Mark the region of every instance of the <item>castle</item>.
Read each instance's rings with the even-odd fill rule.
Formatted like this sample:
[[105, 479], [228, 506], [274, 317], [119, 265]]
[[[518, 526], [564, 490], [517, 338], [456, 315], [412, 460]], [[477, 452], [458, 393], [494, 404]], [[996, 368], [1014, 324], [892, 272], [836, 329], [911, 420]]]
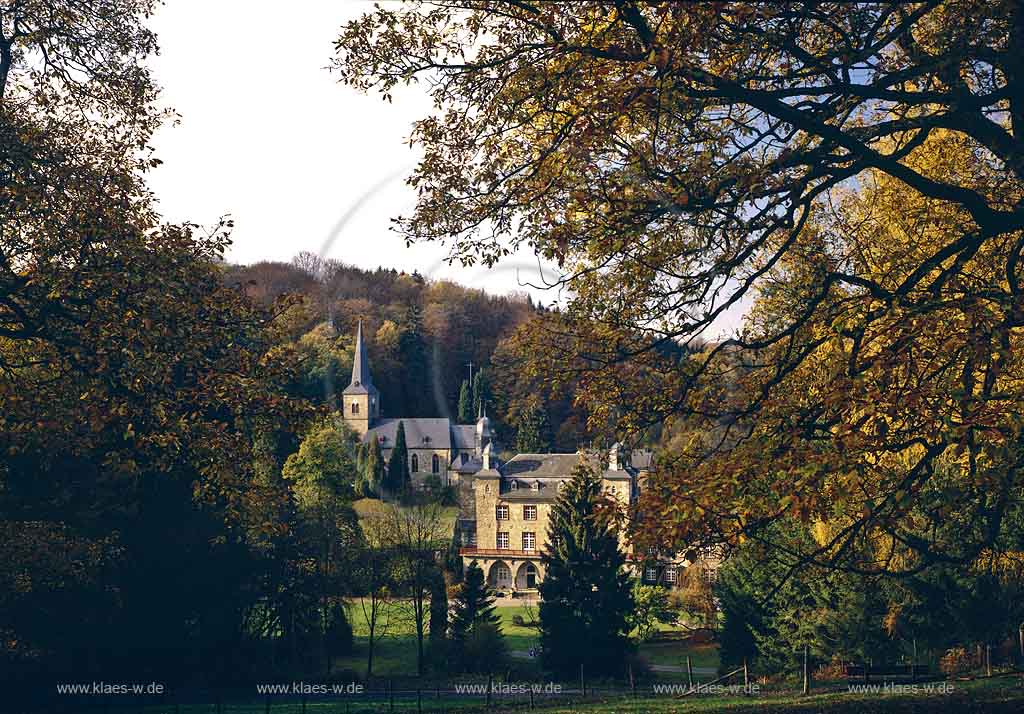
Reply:
[[[504, 595], [528, 595], [535, 593], [544, 573], [540, 555], [545, 543], [551, 509], [561, 487], [582, 459], [600, 476], [603, 491], [626, 507], [635, 503], [652, 464], [651, 451], [627, 451], [618, 443], [606, 455], [575, 453], [517, 454], [503, 463], [499, 460], [488, 418], [482, 412], [476, 424], [454, 424], [447, 418], [382, 418], [379, 392], [373, 385], [360, 322], [357, 332], [351, 382], [342, 393], [343, 419], [368, 443], [377, 438], [386, 461], [394, 447], [399, 422], [404, 425], [412, 485], [420, 487], [429, 476], [437, 476], [441, 483], [456, 488], [461, 506], [455, 528], [464, 565], [476, 559], [491, 586]], [[637, 575], [647, 582], [675, 585], [678, 569], [688, 564], [674, 559], [631, 559]]]

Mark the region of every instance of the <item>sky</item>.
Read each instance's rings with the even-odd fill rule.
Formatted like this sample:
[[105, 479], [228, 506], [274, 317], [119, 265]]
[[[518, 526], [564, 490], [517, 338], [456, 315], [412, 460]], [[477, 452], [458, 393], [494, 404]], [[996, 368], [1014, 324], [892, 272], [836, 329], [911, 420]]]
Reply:
[[[372, 9], [372, 2], [292, 0], [286, 4], [232, 0], [169, 0], [151, 21], [162, 51], [150, 64], [163, 93], [161, 101], [181, 115], [179, 124], [162, 128], [155, 137], [156, 155], [164, 162], [149, 178], [165, 221], [210, 224], [229, 213], [235, 225], [229, 260], [245, 264], [263, 260], [289, 261], [299, 251], [311, 251], [365, 268], [388, 267], [456, 281], [494, 293], [527, 290], [547, 304], [558, 296], [529, 288], [524, 283], [542, 284], [536, 257], [521, 251], [494, 270], [446, 265], [447, 248], [437, 243], [409, 246], [389, 228], [393, 217], [411, 212], [415, 195], [404, 183], [419, 155], [407, 144], [412, 122], [430, 111], [432, 105], [424, 92], [415, 88], [396, 92], [391, 105], [374, 95], [364, 95], [341, 84], [327, 68], [333, 54], [333, 42], [342, 23]], [[331, 241], [338, 223], [348, 217]]]
[[[413, 121], [432, 111], [427, 93], [415, 87], [397, 89], [390, 105], [375, 94], [365, 95], [339, 83], [327, 67], [333, 55], [333, 44], [343, 23], [373, 9], [368, 0], [292, 0], [285, 5], [259, 0], [169, 0], [150, 21], [162, 49], [150, 66], [163, 89], [162, 102], [180, 114], [180, 122], [162, 128], [154, 139], [157, 156], [164, 162], [149, 178], [165, 221], [212, 224], [226, 214], [234, 220], [233, 245], [227, 257], [233, 262], [287, 261], [300, 251], [310, 251], [367, 269], [383, 266], [451, 280], [496, 294], [525, 291], [544, 304], [564, 301], [564, 295], [537, 287], [554, 282], [555, 272], [524, 249], [492, 269], [446, 264], [447, 247], [434, 242], [406, 246], [402, 236], [390, 230], [391, 218], [411, 213], [415, 194], [403, 183], [417, 162], [418, 152], [407, 143]], [[745, 301], [713, 325], [710, 334], [716, 337], [735, 328], [749, 303]]]

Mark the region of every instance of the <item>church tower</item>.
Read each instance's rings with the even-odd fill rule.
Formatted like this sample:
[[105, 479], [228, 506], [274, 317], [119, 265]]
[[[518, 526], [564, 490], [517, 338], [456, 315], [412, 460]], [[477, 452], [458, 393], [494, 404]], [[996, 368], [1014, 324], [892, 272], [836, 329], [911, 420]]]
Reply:
[[374, 424], [380, 415], [379, 392], [372, 383], [367, 355], [362, 333], [362, 326], [360, 320], [357, 330], [351, 382], [342, 393], [342, 408], [344, 421], [362, 437]]

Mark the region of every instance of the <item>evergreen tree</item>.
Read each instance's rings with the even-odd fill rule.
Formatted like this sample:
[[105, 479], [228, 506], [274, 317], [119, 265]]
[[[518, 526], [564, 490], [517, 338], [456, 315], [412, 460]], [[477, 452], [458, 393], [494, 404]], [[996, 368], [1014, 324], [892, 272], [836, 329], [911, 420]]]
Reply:
[[578, 676], [580, 665], [591, 676], [622, 674], [626, 657], [630, 650], [628, 618], [632, 610], [632, 597], [630, 580], [624, 569], [625, 557], [619, 548], [618, 533], [614, 521], [601, 507], [601, 483], [582, 462], [574, 471], [572, 479], [566, 483], [553, 507], [549, 523], [547, 547], [542, 554], [545, 576], [540, 585], [541, 652], [545, 669], [562, 676]]
[[465, 424], [473, 423], [476, 419], [473, 410], [473, 401], [470, 384], [468, 380], [463, 380], [460, 389], [458, 405], [458, 419], [460, 423]]
[[367, 497], [374, 497], [379, 495], [384, 485], [386, 468], [379, 441], [374, 437], [368, 445], [364, 468], [363, 495]]
[[398, 494], [408, 487], [410, 480], [410, 474], [408, 462], [408, 453], [405, 434], [404, 423], [400, 421], [397, 428], [395, 444], [391, 452], [388, 464], [386, 482], [383, 489], [391, 495]]
[[402, 365], [401, 373], [403, 413], [416, 417], [430, 416], [435, 412], [434, 405], [429, 398], [433, 393], [430, 377], [430, 364], [428, 360], [429, 352], [424, 334], [421, 311], [417, 305], [413, 304], [408, 309], [404, 326], [398, 341], [398, 352]]
[[516, 448], [521, 453], [545, 453], [551, 450], [546, 409], [541, 405], [534, 401], [522, 413], [517, 423], [516, 440]]
[[461, 671], [490, 670], [504, 658], [505, 646], [500, 627], [500, 619], [495, 610], [493, 593], [486, 584], [483, 572], [475, 560], [467, 566], [462, 584], [458, 586], [452, 608], [452, 615], [448, 627], [450, 651], [453, 662]]
[[480, 368], [474, 376], [472, 388], [473, 410], [474, 415], [479, 414], [482, 409], [493, 402], [489, 375], [484, 368]]

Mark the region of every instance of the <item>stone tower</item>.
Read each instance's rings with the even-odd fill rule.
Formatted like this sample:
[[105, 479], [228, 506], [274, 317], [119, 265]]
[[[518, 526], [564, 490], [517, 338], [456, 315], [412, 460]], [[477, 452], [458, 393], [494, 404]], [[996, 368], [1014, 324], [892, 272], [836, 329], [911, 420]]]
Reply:
[[342, 393], [342, 408], [344, 421], [362, 438], [380, 416], [379, 392], [372, 383], [367, 355], [362, 333], [361, 320], [357, 329], [351, 382]]

